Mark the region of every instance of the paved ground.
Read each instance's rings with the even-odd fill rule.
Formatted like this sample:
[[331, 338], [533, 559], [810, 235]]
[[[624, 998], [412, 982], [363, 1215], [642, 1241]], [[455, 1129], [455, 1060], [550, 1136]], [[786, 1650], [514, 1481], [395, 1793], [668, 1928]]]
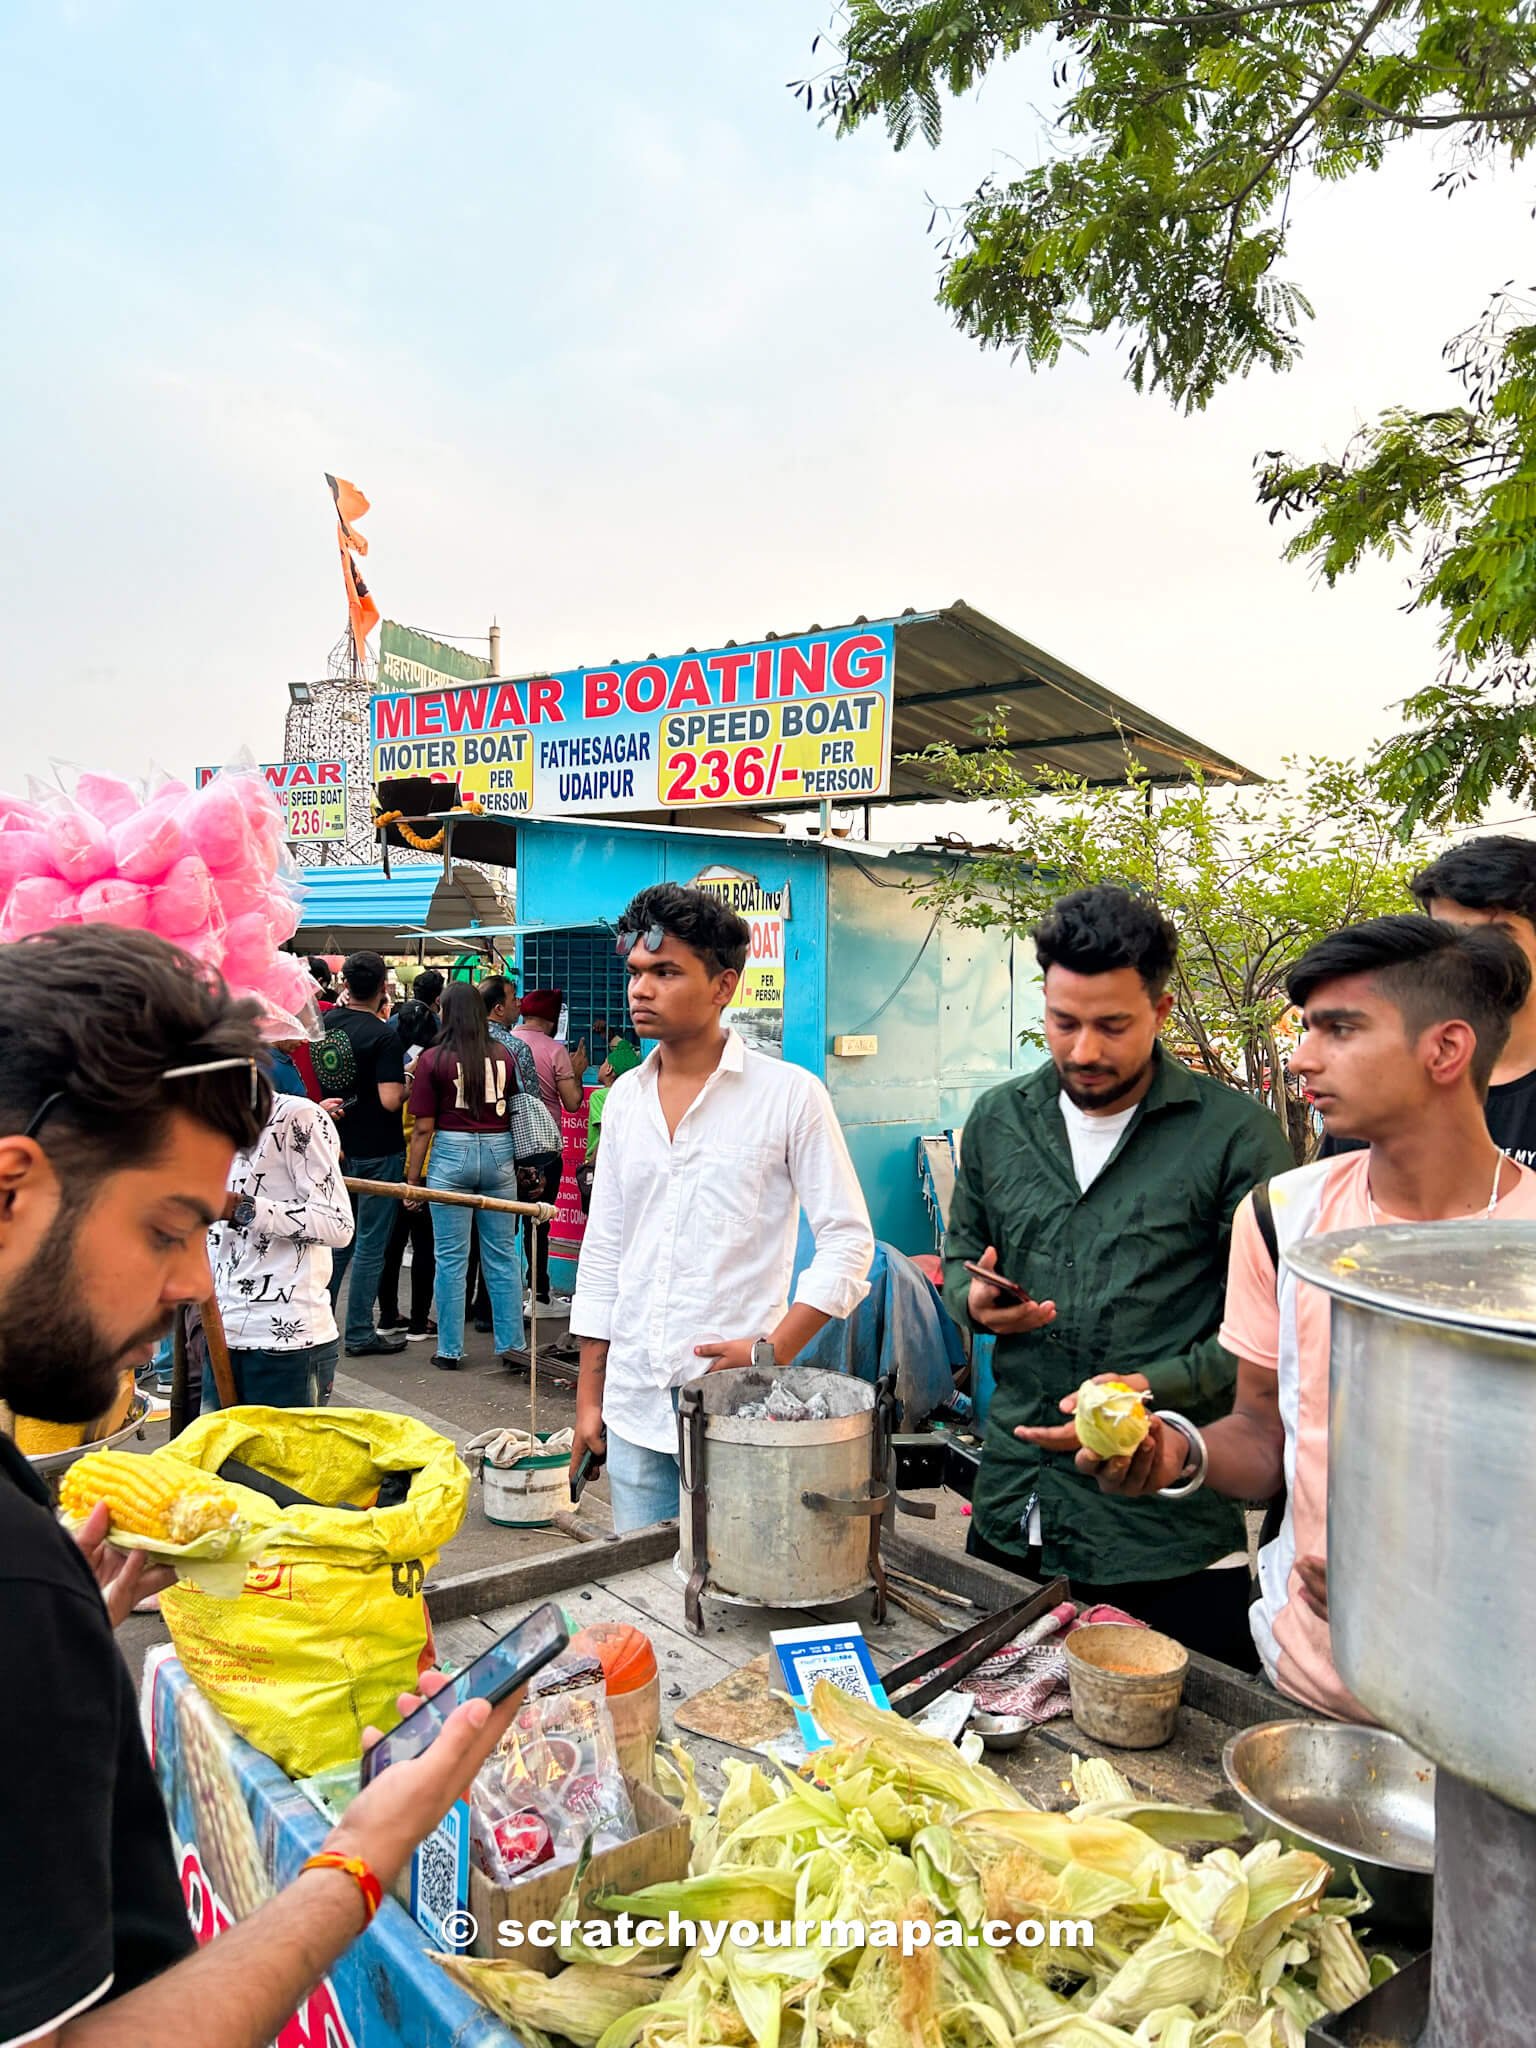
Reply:
[[[490, 1337], [466, 1332], [467, 1353], [458, 1373], [433, 1368], [431, 1343], [410, 1344], [396, 1356], [349, 1359], [343, 1355], [333, 1398], [336, 1406], [377, 1407], [417, 1417], [453, 1439], [461, 1450], [474, 1437], [492, 1427], [528, 1427], [530, 1410], [530, 1376], [510, 1372], [499, 1362]], [[456, 1574], [561, 1546], [566, 1538], [548, 1530], [515, 1531], [487, 1521], [476, 1482], [462, 1530], [442, 1554], [438, 1572]], [[542, 1431], [558, 1431], [574, 1423], [574, 1397], [570, 1388], [540, 1373], [537, 1427]], [[962, 1548], [969, 1524], [956, 1497], [941, 1493], [936, 1523], [906, 1522], [905, 1527], [935, 1541]], [[137, 1669], [148, 1648], [167, 1638], [156, 1617], [133, 1617], [118, 1634], [131, 1666]], [[605, 1478], [586, 1488], [581, 1505], [581, 1518], [600, 1531], [611, 1527]], [[567, 1334], [566, 1317], [540, 1315], [540, 1348]], [[146, 1449], [164, 1440], [163, 1428], [151, 1431]]]

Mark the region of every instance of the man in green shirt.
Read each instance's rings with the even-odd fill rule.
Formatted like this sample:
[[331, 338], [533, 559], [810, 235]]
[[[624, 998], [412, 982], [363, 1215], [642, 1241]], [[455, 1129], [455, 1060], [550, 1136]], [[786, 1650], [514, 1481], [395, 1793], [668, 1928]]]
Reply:
[[[996, 1338], [994, 1393], [974, 1499], [969, 1552], [1032, 1578], [1067, 1573], [1080, 1600], [1111, 1602], [1217, 1660], [1253, 1670], [1246, 1535], [1240, 1507], [1211, 1497], [1123, 1502], [1015, 1435], [1021, 1427], [1059, 1422], [1059, 1401], [1096, 1372], [1142, 1372], [1160, 1405], [1199, 1423], [1230, 1411], [1237, 1363], [1218, 1343], [1232, 1214], [1256, 1183], [1295, 1164], [1276, 1120], [1255, 1101], [1183, 1065], [1157, 1043], [1171, 1009], [1178, 934], [1149, 898], [1102, 886], [1060, 898], [1034, 934], [1044, 977], [1046, 1064], [986, 1094], [967, 1121], [945, 1248], [945, 1299], [959, 1321]], [[1008, 1294], [967, 1272], [969, 1260], [1018, 1285]]]

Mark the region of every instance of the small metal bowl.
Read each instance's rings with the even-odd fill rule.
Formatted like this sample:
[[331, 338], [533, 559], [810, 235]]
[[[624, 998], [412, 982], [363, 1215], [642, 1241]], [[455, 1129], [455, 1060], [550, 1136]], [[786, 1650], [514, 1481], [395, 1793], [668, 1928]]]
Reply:
[[34, 1472], [43, 1478], [54, 1479], [80, 1458], [95, 1452], [120, 1447], [168, 1414], [168, 1409], [153, 1402], [142, 1389], [137, 1389], [126, 1418], [116, 1431], [99, 1440], [86, 1442], [54, 1451], [29, 1455], [29, 1462]]
[[976, 1710], [970, 1717], [968, 1728], [981, 1736], [984, 1746], [993, 1750], [1012, 1750], [1021, 1746], [1035, 1724], [1019, 1715], [1003, 1715], [995, 1716]]
[[1317, 1853], [1334, 1865], [1334, 1889], [1349, 1890], [1351, 1868], [1374, 1902], [1366, 1924], [1417, 1936], [1428, 1932], [1432, 1920], [1435, 1768], [1397, 1734], [1352, 1723], [1294, 1721], [1267, 1723], [1245, 1729], [1226, 1743], [1222, 1765], [1253, 1833]]

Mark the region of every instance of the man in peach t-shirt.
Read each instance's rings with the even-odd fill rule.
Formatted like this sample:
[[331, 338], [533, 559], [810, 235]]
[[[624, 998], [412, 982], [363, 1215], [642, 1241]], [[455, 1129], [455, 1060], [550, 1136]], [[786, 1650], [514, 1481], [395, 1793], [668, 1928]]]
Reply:
[[[1531, 985], [1530, 967], [1512, 940], [1490, 926], [1465, 928], [1405, 914], [1348, 927], [1308, 950], [1289, 975], [1288, 993], [1304, 1014], [1304, 1034], [1290, 1067], [1332, 1135], [1363, 1139], [1368, 1148], [1280, 1174], [1266, 1185], [1279, 1249], [1325, 1231], [1437, 1220], [1536, 1219], [1536, 1174], [1504, 1156], [1488, 1135], [1483, 1106], [1490, 1075]], [[1045, 1448], [1077, 1452], [1078, 1468], [1095, 1473], [1103, 1490], [1132, 1496], [1203, 1485], [1237, 1499], [1287, 1498], [1280, 1532], [1259, 1554], [1260, 1594], [1249, 1615], [1264, 1669], [1279, 1689], [1311, 1708], [1347, 1719], [1368, 1718], [1340, 1681], [1332, 1662], [1327, 1613], [1326, 1563], [1330, 1299], [1272, 1260], [1249, 1197], [1235, 1213], [1221, 1344], [1240, 1361], [1234, 1412], [1204, 1429], [1158, 1418], [1133, 1458], [1101, 1461], [1078, 1447], [1073, 1426], [1020, 1432]]]

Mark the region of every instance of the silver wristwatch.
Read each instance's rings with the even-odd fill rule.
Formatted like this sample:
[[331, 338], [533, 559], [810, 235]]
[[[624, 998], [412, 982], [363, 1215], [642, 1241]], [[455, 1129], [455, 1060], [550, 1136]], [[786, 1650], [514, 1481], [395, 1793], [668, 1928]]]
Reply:
[[766, 1337], [758, 1337], [753, 1344], [751, 1354], [751, 1365], [754, 1369], [772, 1374], [777, 1368], [778, 1363], [772, 1340]]

